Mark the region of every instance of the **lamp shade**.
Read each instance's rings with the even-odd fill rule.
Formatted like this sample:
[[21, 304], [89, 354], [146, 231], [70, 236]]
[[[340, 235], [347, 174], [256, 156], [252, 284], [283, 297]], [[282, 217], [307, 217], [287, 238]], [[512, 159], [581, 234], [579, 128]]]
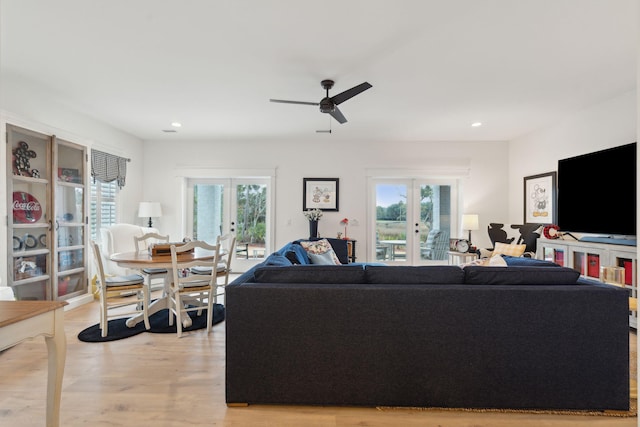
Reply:
[[462, 226], [463, 230], [478, 230], [479, 228], [479, 218], [478, 214], [463, 214], [462, 219]]
[[162, 211], [160, 203], [156, 202], [140, 202], [138, 212], [138, 217], [151, 218], [157, 218], [162, 216]]

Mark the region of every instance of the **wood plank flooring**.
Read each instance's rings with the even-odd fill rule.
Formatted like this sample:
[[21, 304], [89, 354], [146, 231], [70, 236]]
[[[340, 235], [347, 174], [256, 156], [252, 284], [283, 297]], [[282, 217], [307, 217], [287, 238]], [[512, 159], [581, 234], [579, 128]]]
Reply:
[[[590, 416], [546, 415], [457, 412], [438, 412], [403, 409], [384, 411], [373, 408], [327, 407], [261, 406], [228, 408], [224, 401], [225, 331], [224, 323], [216, 325], [209, 336], [205, 330], [191, 332], [179, 340], [175, 335], [144, 333], [134, 337], [108, 343], [84, 343], [77, 340], [77, 332], [98, 321], [98, 304], [93, 303], [65, 312], [68, 349], [61, 405], [61, 426], [110, 426], [147, 426], [162, 427], [185, 426], [296, 426], [328, 427], [367, 426], [371, 427], [396, 426], [484, 427], [529, 426], [607, 426], [615, 427], [637, 426], [637, 418], [621, 418]], [[43, 339], [35, 339], [0, 353], [0, 426], [44, 426], [47, 364], [46, 346]], [[636, 347], [635, 333], [631, 333], [631, 346]]]

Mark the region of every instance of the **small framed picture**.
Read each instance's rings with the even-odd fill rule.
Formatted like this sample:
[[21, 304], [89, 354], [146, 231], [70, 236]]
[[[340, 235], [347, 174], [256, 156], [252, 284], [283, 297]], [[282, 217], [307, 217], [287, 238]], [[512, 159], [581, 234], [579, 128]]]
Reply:
[[78, 169], [64, 168], [58, 168], [58, 180], [61, 181], [75, 183], [82, 183], [81, 178]]
[[556, 185], [556, 171], [525, 177], [524, 178], [524, 223], [556, 224], [557, 218], [556, 213], [557, 209]]
[[339, 211], [339, 178], [303, 178], [303, 210], [312, 209], [319, 209], [323, 211]]

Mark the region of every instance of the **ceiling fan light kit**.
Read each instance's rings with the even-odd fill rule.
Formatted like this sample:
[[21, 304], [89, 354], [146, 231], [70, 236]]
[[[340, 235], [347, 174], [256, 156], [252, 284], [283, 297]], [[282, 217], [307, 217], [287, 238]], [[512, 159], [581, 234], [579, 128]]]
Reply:
[[274, 99], [270, 99], [270, 102], [295, 104], [308, 105], [314, 105], [319, 106], [320, 112], [329, 114], [342, 125], [348, 121], [336, 105], [338, 105], [372, 87], [372, 85], [366, 82], [351, 88], [332, 97], [329, 97], [329, 90], [334, 86], [334, 80], [322, 80], [321, 85], [326, 90], [326, 96], [319, 102], [311, 102], [297, 101]]

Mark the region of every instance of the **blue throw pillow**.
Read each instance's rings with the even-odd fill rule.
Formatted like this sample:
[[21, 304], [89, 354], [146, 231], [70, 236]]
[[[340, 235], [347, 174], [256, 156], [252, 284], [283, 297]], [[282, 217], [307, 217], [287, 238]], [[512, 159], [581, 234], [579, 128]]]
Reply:
[[292, 265], [291, 261], [284, 256], [285, 255], [280, 255], [276, 253], [272, 253], [274, 254], [269, 255], [265, 261], [264, 260], [264, 265], [269, 266], [290, 266]]
[[504, 260], [508, 266], [530, 266], [534, 267], [539, 266], [556, 267], [560, 267], [559, 265], [550, 261], [535, 259], [536, 258], [521, 257], [517, 257], [505, 255], [501, 255]]

